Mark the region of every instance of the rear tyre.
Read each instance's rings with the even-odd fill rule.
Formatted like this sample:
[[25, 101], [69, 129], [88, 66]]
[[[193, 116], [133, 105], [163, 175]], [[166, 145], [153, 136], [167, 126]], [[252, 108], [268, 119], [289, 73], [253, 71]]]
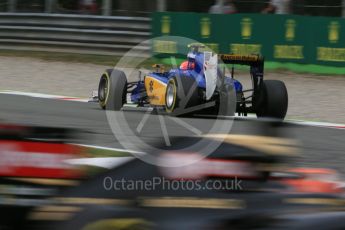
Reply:
[[260, 93], [259, 104], [257, 104], [256, 111], [257, 117], [262, 118], [262, 117], [269, 118], [284, 119], [286, 115], [288, 106], [288, 93], [285, 85], [282, 81], [274, 80], [263, 80], [263, 85]]
[[194, 78], [190, 77], [180, 76], [182, 77], [173, 77], [168, 81], [167, 86], [165, 97], [165, 109], [167, 113], [174, 116], [178, 116], [190, 114], [188, 108], [198, 105], [198, 88], [197, 83]]
[[98, 91], [99, 103], [102, 109], [113, 110], [117, 111], [121, 109], [126, 101], [127, 89], [127, 81], [125, 73], [123, 71], [108, 69], [103, 74], [100, 79]]

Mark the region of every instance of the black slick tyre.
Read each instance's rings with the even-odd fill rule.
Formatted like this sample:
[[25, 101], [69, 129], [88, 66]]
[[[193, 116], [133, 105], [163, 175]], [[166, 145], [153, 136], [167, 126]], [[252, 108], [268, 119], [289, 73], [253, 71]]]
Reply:
[[264, 80], [260, 94], [260, 102], [256, 108], [256, 113], [258, 118], [272, 118], [279, 119], [283, 120], [286, 115], [288, 107], [288, 94], [287, 89], [285, 85], [282, 81], [274, 80]]
[[104, 109], [117, 111], [121, 109], [126, 102], [127, 88], [127, 81], [126, 76], [124, 72], [119, 70], [107, 69], [102, 75], [99, 82], [98, 93], [99, 103], [101, 108]]

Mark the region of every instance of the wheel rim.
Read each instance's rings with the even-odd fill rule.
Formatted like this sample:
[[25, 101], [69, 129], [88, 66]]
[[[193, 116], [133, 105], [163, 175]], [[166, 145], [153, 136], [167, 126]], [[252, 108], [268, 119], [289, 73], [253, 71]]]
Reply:
[[169, 84], [167, 88], [166, 100], [166, 104], [168, 108], [171, 108], [174, 104], [175, 97], [174, 86], [171, 84]]
[[98, 92], [99, 100], [101, 101], [105, 101], [107, 92], [108, 90], [108, 81], [106, 77], [102, 77], [99, 88], [99, 94]]

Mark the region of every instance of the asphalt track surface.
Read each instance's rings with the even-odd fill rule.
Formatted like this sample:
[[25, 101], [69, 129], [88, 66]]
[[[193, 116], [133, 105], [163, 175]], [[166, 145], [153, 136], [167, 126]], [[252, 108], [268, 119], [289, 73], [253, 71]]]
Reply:
[[[84, 144], [118, 148], [124, 148], [114, 136], [109, 126], [105, 112], [99, 108], [98, 103], [85, 103], [35, 98], [12, 95], [0, 95], [0, 122], [55, 127], [63, 127], [74, 128], [82, 131], [83, 135], [76, 139], [70, 141]], [[345, 169], [343, 166], [345, 159], [344, 153], [345, 149], [345, 131], [340, 129], [317, 127], [294, 125], [287, 125], [278, 129], [278, 133], [272, 135], [286, 136], [295, 140], [299, 143], [299, 147], [300, 157], [296, 159], [296, 166], [307, 166], [326, 167], [335, 169], [345, 176]], [[141, 132], [142, 138], [149, 142], [157, 138], [161, 138], [163, 143], [161, 128], [158, 116], [150, 116], [148, 119]], [[252, 135], [259, 134], [260, 130], [259, 126], [248, 120], [236, 119], [232, 124], [231, 134], [247, 134]], [[140, 111], [127, 111], [125, 115], [127, 122], [134, 131], [142, 119], [146, 112]], [[166, 122], [166, 127], [170, 134], [180, 136], [194, 134], [190, 130], [185, 133], [179, 129], [177, 123], [165, 117]], [[198, 127], [202, 132], [206, 132], [214, 121], [211, 119], [188, 118], [189, 123]], [[124, 132], [122, 129], [114, 132]], [[127, 134], [129, 139], [131, 139], [131, 134]]]

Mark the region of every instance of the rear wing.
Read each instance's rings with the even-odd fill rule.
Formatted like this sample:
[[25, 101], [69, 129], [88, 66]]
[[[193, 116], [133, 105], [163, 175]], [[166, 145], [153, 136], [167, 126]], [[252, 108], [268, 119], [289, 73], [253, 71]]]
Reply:
[[258, 55], [245, 55], [227, 54], [219, 54], [219, 59], [225, 64], [237, 64], [253, 66], [258, 66], [263, 65], [264, 61], [264, 59], [262, 56]]
[[226, 54], [219, 54], [218, 56], [221, 61], [225, 64], [235, 64], [246, 65], [250, 66], [250, 72], [253, 82], [254, 92], [258, 92], [256, 91], [261, 87], [263, 80], [262, 82], [264, 75], [264, 57], [259, 55], [246, 55]]

